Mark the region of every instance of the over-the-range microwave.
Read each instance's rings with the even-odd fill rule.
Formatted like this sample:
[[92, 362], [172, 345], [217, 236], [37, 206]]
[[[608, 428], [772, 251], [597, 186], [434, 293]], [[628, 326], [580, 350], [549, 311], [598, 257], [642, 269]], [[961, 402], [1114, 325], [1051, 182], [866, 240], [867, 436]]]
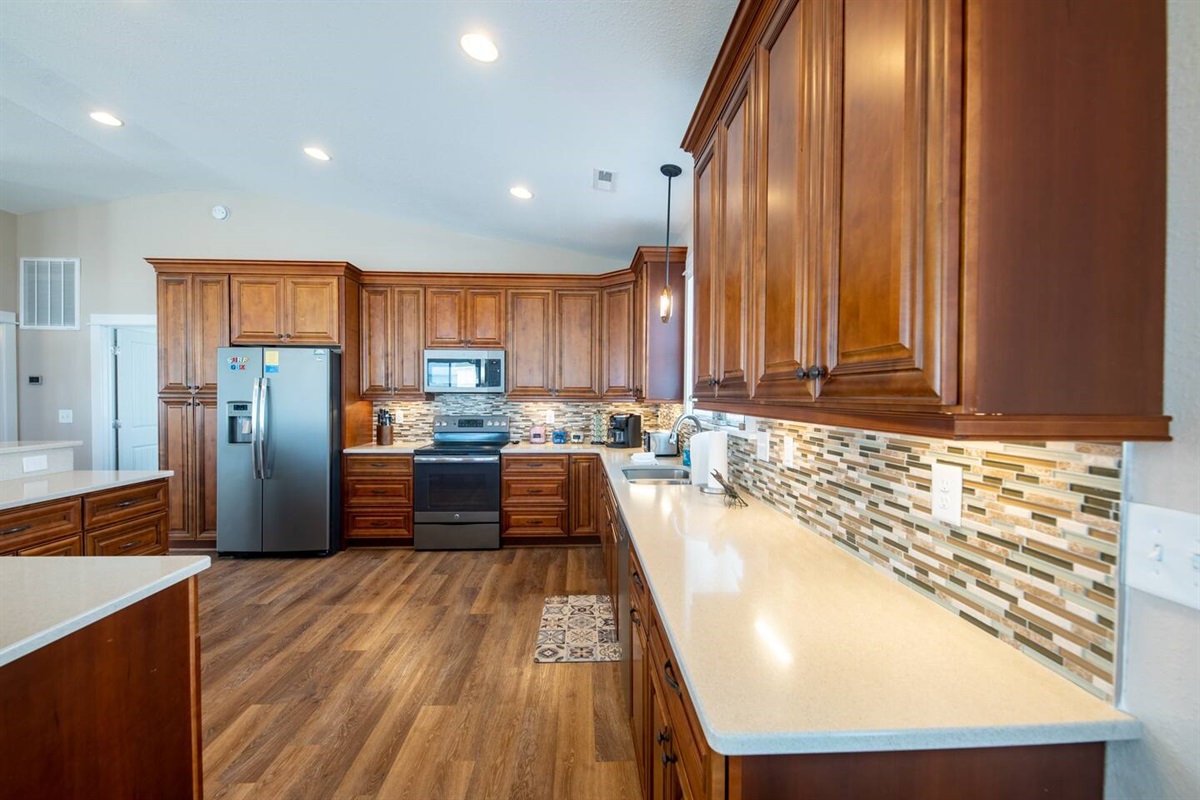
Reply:
[[460, 392], [505, 392], [505, 354], [503, 350], [432, 349], [426, 349], [423, 356], [424, 370], [424, 391], [429, 393]]

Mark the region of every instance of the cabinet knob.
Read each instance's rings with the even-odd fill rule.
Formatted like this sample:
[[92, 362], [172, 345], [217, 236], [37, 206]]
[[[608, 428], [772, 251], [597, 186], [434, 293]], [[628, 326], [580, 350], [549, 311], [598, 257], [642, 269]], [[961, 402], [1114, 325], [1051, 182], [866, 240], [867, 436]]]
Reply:
[[670, 735], [669, 728], [665, 727], [659, 731], [656, 736], [656, 739], [659, 744], [663, 744], [670, 741]]
[[664, 752], [661, 756], [661, 760], [664, 765], [668, 765], [677, 761], [677, 756]]
[[824, 379], [828, 374], [828, 370], [823, 366], [811, 365], [806, 372], [807, 378], [813, 380]]

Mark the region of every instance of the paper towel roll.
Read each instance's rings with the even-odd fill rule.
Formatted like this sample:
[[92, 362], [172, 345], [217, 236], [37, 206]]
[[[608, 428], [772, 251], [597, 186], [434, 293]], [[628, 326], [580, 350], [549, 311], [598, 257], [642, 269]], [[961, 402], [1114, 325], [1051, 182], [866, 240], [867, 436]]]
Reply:
[[708, 485], [709, 473], [708, 465], [709, 461], [709, 440], [712, 435], [712, 432], [698, 432], [691, 437], [688, 444], [691, 454], [691, 480], [694, 485]]
[[723, 477], [728, 478], [728, 466], [727, 431], [712, 431], [708, 440], [708, 450], [707, 467], [705, 473], [708, 477], [707, 485], [711, 488], [720, 489], [720, 484], [710, 475], [713, 470], [719, 471]]

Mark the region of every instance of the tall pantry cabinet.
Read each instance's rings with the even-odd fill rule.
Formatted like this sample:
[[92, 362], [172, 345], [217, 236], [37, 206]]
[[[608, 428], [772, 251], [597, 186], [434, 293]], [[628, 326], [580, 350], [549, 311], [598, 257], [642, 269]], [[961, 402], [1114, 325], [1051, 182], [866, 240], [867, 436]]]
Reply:
[[343, 440], [348, 446], [370, 440], [370, 402], [360, 397], [359, 326], [359, 270], [346, 262], [214, 261], [182, 259], [148, 259], [157, 272], [157, 325], [159, 344], [159, 467], [175, 473], [168, 481], [168, 528], [172, 547], [211, 549], [216, 547], [216, 447], [221, 417], [217, 402], [217, 349], [231, 344], [338, 347], [343, 350], [342, 369]]

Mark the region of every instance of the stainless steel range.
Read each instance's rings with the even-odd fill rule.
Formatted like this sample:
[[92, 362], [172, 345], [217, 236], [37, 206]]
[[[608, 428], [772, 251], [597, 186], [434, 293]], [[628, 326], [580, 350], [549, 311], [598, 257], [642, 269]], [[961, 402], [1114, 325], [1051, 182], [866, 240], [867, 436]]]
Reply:
[[434, 422], [433, 443], [416, 450], [414, 456], [414, 549], [497, 549], [500, 545], [500, 451], [509, 441], [510, 429], [508, 416], [479, 416], [437, 415]]

